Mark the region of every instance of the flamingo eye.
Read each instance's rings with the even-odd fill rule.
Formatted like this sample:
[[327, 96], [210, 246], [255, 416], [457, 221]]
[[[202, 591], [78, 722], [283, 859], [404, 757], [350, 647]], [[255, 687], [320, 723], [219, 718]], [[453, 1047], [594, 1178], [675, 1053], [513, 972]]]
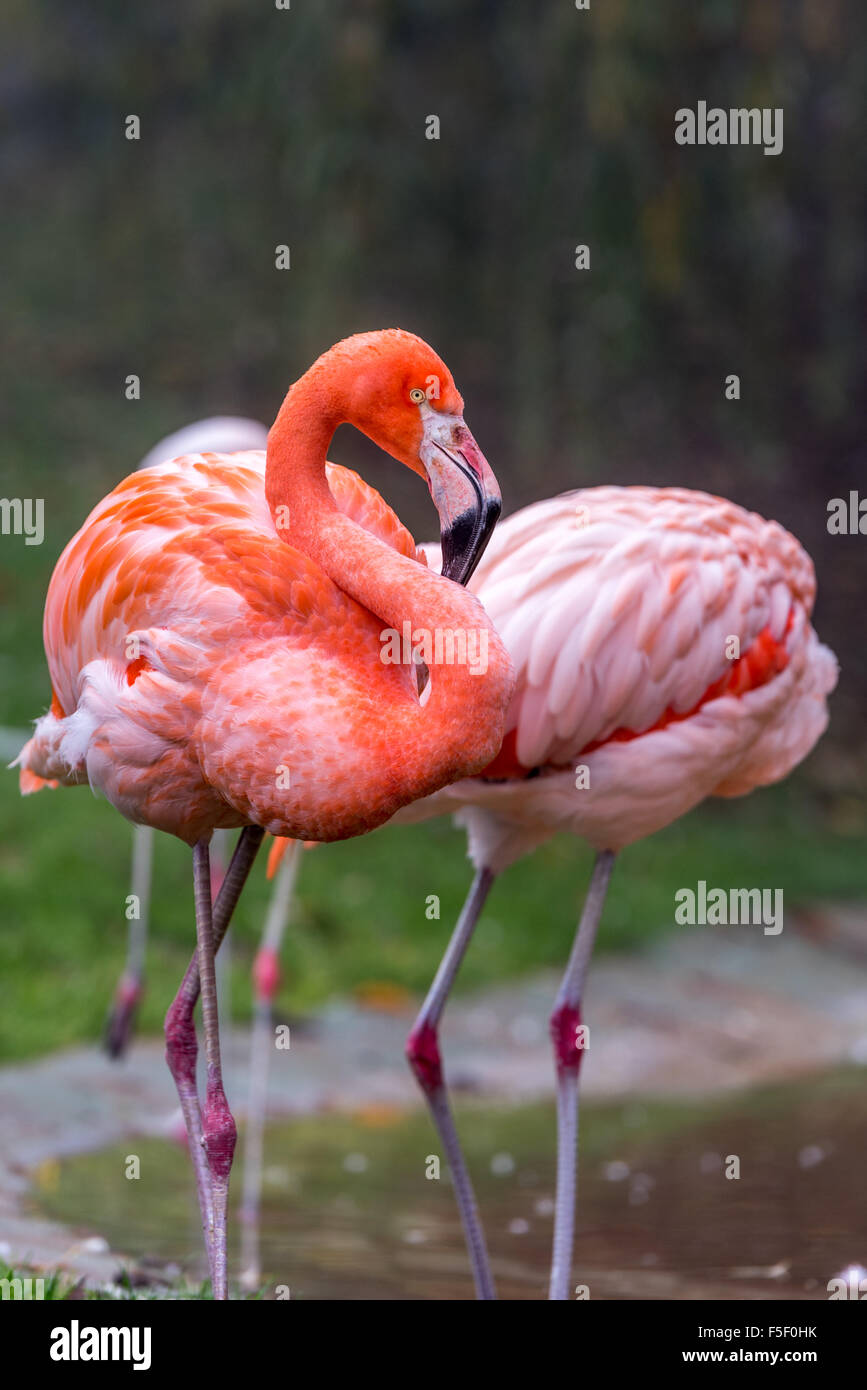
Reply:
[[420, 388], [412, 388], [409, 393], [410, 399], [415, 403], [420, 403], [425, 400], [425, 391]]

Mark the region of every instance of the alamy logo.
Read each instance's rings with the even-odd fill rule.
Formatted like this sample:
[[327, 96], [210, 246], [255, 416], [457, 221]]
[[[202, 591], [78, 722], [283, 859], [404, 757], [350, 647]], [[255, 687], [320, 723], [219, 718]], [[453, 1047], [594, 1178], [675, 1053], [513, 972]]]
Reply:
[[736, 925], [740, 924], [763, 925], [765, 935], [777, 935], [783, 930], [783, 889], [736, 889], [708, 888], [706, 881], [700, 880], [695, 891], [688, 888], [678, 889], [675, 894], [675, 921], [682, 925]]
[[40, 1301], [44, 1299], [44, 1282], [43, 1278], [33, 1279], [28, 1277], [24, 1279], [18, 1278], [0, 1278], [0, 1299], [7, 1300]]
[[842, 1274], [828, 1281], [826, 1286], [830, 1301], [845, 1299], [856, 1301], [867, 1301], [867, 1271], [861, 1266], [849, 1266]]
[[50, 1358], [57, 1361], [132, 1361], [134, 1370], [148, 1370], [151, 1365], [151, 1327], [136, 1327], [80, 1326], [78, 1319], [73, 1319], [68, 1327], [59, 1326], [52, 1329], [51, 1334]]
[[695, 112], [690, 108], [680, 108], [675, 113], [675, 141], [681, 145], [763, 145], [765, 156], [779, 154], [783, 148], [783, 108], [708, 108], [706, 101], [699, 101]]
[[828, 532], [833, 535], [846, 534], [867, 534], [867, 498], [862, 499], [856, 490], [850, 490], [848, 498], [831, 498], [827, 505], [828, 512], [827, 527]]
[[24, 535], [26, 545], [40, 545], [44, 538], [44, 499], [1, 498], [0, 503], [0, 532], [4, 535]]
[[413, 630], [411, 622], [403, 621], [401, 633], [391, 627], [380, 632], [381, 647], [380, 658], [383, 664], [412, 664], [417, 660], [425, 663], [429, 667], [443, 665], [468, 666], [471, 675], [485, 674], [488, 666], [488, 629], [424, 629], [420, 628]]

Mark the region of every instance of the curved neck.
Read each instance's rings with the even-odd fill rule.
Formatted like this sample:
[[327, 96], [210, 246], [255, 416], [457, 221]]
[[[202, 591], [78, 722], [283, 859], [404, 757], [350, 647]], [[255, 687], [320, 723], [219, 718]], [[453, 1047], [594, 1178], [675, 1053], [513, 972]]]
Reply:
[[265, 488], [266, 496], [279, 536], [315, 561], [339, 588], [389, 626], [400, 630], [404, 622], [455, 626], [482, 623], [491, 627], [477, 600], [461, 587], [432, 573], [424, 566], [406, 558], [339, 511], [329, 488], [325, 468], [327, 453], [334, 431], [348, 419], [316, 375], [304, 377], [289, 390], [268, 437]]
[[311, 511], [317, 516], [337, 511], [327, 483], [325, 465], [328, 447], [335, 431], [345, 420], [345, 412], [337, 409], [317, 378], [308, 373], [292, 386], [286, 395], [268, 436], [266, 454], [265, 493], [278, 534], [291, 543], [307, 552], [307, 546], [300, 542], [305, 529], [302, 514]]
[[[474, 662], [446, 660], [432, 667], [429, 698], [423, 708], [414, 693], [415, 675], [408, 668], [403, 698], [396, 702], [394, 682], [384, 682], [382, 714], [399, 757], [403, 738], [423, 736], [429, 753], [424, 770], [416, 767], [412, 789], [401, 797], [405, 801], [482, 768], [498, 750], [514, 679], [510, 659], [480, 602], [466, 590], [392, 549], [339, 510], [329, 490], [325, 469], [327, 450], [335, 430], [347, 417], [319, 373], [304, 377], [290, 389], [268, 438], [265, 491], [278, 534], [317, 563], [335, 585], [373, 615], [383, 627], [402, 635], [406, 624], [429, 633], [459, 633], [479, 651], [484, 645], [485, 669], [473, 671]], [[386, 675], [386, 667], [378, 661], [369, 662], [370, 681]]]

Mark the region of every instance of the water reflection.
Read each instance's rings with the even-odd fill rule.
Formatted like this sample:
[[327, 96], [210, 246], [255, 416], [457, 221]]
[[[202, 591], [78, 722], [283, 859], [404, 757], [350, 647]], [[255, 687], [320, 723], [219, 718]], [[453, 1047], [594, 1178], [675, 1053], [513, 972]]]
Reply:
[[[624, 1103], [586, 1106], [582, 1115], [581, 1168], [575, 1285], [587, 1285], [592, 1298], [827, 1298], [827, 1282], [842, 1269], [867, 1262], [867, 1221], [860, 1177], [867, 1144], [867, 1091], [860, 1068], [708, 1103]], [[378, 1107], [353, 1116], [321, 1115], [272, 1126], [267, 1135], [263, 1259], [269, 1286], [289, 1285], [293, 1299], [471, 1299], [472, 1287], [447, 1177], [430, 1178], [437, 1146], [424, 1114], [405, 1115]], [[549, 1104], [503, 1110], [464, 1100], [458, 1116], [484, 1217], [501, 1297], [526, 1300], [545, 1297], [553, 1211], [553, 1114]], [[176, 1263], [195, 1274], [199, 1235], [186, 1154], [165, 1144], [145, 1141], [63, 1162], [50, 1192], [41, 1193], [42, 1210], [71, 1222], [84, 1237], [98, 1235], [150, 1264]], [[141, 1179], [126, 1179], [126, 1159], [133, 1150], [141, 1157]]]

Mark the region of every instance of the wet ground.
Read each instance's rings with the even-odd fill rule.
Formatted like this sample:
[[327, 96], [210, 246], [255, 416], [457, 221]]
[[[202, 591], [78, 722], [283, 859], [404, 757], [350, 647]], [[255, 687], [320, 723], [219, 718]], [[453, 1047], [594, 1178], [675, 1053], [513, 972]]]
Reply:
[[[850, 1264], [867, 1264], [867, 1209], [862, 1196], [867, 1140], [867, 932], [863, 910], [818, 912], [778, 938], [732, 928], [675, 933], [644, 955], [595, 962], [588, 992], [590, 1043], [584, 1060], [579, 1221], [575, 1278], [597, 1298], [826, 1298], [828, 1280]], [[291, 1019], [291, 1047], [272, 1058], [263, 1264], [269, 1286], [287, 1285], [295, 1298], [468, 1298], [472, 1291], [448, 1179], [425, 1176], [438, 1146], [401, 1054], [414, 1003], [398, 995], [372, 1008], [340, 1002], [305, 1024]], [[114, 1067], [94, 1048], [74, 1050], [0, 1071], [0, 1256], [108, 1281], [122, 1264], [197, 1273], [200, 1239], [186, 1152], [177, 1144], [175, 1097], [158, 1041], [139, 1042], [126, 1062]], [[443, 1027], [444, 1052], [502, 1294], [519, 1300], [544, 1296], [552, 1222], [554, 1144], [551, 1065], [546, 1022], [557, 981], [542, 976], [451, 1002]], [[239, 1031], [224, 1038], [228, 1095], [243, 1120], [249, 1038]], [[141, 1159], [141, 1177], [125, 1177], [130, 1154]]]
[[[582, 1165], [575, 1284], [586, 1284], [591, 1298], [827, 1299], [827, 1281], [852, 1263], [867, 1263], [867, 1210], [863, 1197], [862, 1167], [867, 1144], [867, 1090], [861, 1070], [853, 1068], [802, 1083], [766, 1088], [713, 1104], [587, 1104], [582, 1120]], [[464, 1246], [447, 1180], [426, 1177], [435, 1145], [425, 1117], [373, 1106], [352, 1116], [318, 1116], [272, 1126], [267, 1137], [263, 1261], [269, 1291], [288, 1285], [292, 1298], [327, 1299], [471, 1298]], [[38, 1203], [50, 1216], [71, 1223], [82, 1238], [97, 1234], [157, 1269], [174, 1264], [194, 1273], [197, 1241], [187, 1156], [180, 1147], [149, 1140], [43, 1166], [37, 1176]], [[553, 1157], [551, 1106], [545, 1104], [505, 1110], [476, 1104], [461, 1107], [460, 1123], [484, 1215], [501, 1296], [512, 1299], [544, 1298], [552, 1227]], [[125, 1177], [133, 1151], [142, 1163], [138, 1181]]]

